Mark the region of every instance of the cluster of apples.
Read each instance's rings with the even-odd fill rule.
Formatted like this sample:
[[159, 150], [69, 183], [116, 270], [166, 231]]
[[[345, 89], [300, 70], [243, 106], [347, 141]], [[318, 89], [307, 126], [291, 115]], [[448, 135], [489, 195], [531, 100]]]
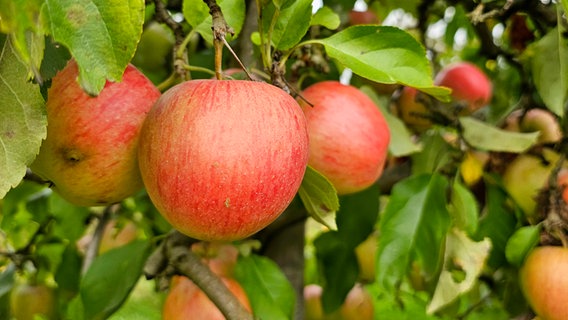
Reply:
[[303, 99], [296, 100], [279, 88], [263, 82], [239, 80], [194, 80], [181, 83], [161, 94], [147, 78], [132, 66], [128, 66], [121, 82], [109, 82], [97, 97], [88, 96], [77, 83], [78, 65], [72, 60], [66, 67], [54, 77], [47, 99], [48, 132], [39, 154], [31, 167], [36, 174], [51, 182], [53, 188], [69, 201], [80, 206], [106, 205], [118, 202], [145, 187], [151, 199], [161, 214], [180, 232], [200, 240], [236, 240], [245, 238], [265, 227], [280, 215], [292, 200], [299, 188], [308, 163], [328, 177], [341, 194], [359, 191], [371, 185], [381, 174], [386, 158], [390, 134], [383, 116], [371, 100], [356, 88], [331, 81], [317, 83], [303, 91]]

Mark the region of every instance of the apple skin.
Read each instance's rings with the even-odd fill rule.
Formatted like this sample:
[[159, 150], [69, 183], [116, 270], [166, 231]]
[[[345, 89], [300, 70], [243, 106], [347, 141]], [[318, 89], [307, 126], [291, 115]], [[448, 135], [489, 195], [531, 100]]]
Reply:
[[[162, 313], [162, 320], [184, 320], [189, 318], [194, 319], [221, 320], [226, 320], [221, 312], [207, 296], [204, 292], [199, 289], [192, 281], [185, 277], [181, 276], [174, 276], [172, 280], [172, 284], [164, 302]], [[222, 282], [226, 285], [230, 292], [232, 292], [240, 303], [251, 313], [250, 304], [245, 292], [239, 283], [235, 280], [231, 278], [221, 277]]]
[[374, 282], [376, 275], [376, 261], [378, 246], [378, 232], [373, 232], [372, 234], [355, 248], [355, 252], [357, 259], [359, 267], [359, 277], [362, 282]]
[[[339, 194], [346, 194], [358, 192], [372, 185], [379, 177], [383, 171], [387, 156], [390, 139], [390, 132], [386, 121], [378, 108], [371, 99], [355, 87], [342, 84], [336, 81], [323, 81], [311, 85], [302, 92], [303, 99], [297, 98], [307, 118], [310, 141], [309, 165], [329, 179]], [[306, 100], [313, 105], [309, 105]]]
[[568, 271], [568, 249], [562, 247], [545, 246], [535, 248], [528, 256], [520, 270], [520, 280], [521, 288], [530, 305], [538, 316], [544, 320], [563, 320], [568, 319], [568, 304], [564, 302], [568, 294], [568, 277], [565, 276]]
[[56, 297], [53, 289], [45, 285], [35, 284], [37, 285], [25, 284], [21, 284], [15, 286], [10, 295], [10, 310], [12, 317], [16, 320], [31, 320], [35, 319], [35, 315], [42, 315], [42, 318], [47, 320], [56, 319], [57, 310], [56, 309]]
[[568, 205], [568, 170], [567, 168], [563, 168], [558, 172], [557, 179], [557, 186], [561, 191], [562, 198], [565, 204]]
[[409, 128], [418, 133], [423, 132], [432, 127], [432, 121], [427, 117], [432, 114], [425, 105], [417, 99], [419, 91], [412, 87], [403, 87], [400, 93], [400, 95], [396, 104], [396, 111], [399, 117]]
[[115, 248], [121, 247], [137, 239], [139, 234], [139, 229], [137, 225], [132, 221], [128, 221], [122, 226], [117, 226], [116, 220], [112, 220], [111, 222], [106, 225], [101, 240], [99, 247], [99, 255]]
[[[535, 215], [536, 203], [536, 198], [540, 190], [547, 185], [548, 178], [555, 164], [559, 157], [559, 155], [550, 149], [544, 148], [542, 154], [543, 159], [534, 155], [526, 154], [519, 154], [507, 167], [503, 175], [503, 183], [506, 190], [523, 211], [530, 221]], [[543, 164], [543, 160], [547, 160], [548, 165]]]
[[440, 86], [444, 86], [452, 89], [452, 97], [454, 101], [465, 103], [467, 108], [462, 113], [469, 114], [487, 105], [490, 101], [492, 97], [492, 85], [490, 80], [484, 72], [480, 68], [473, 64], [468, 62], [458, 62], [449, 65], [442, 69], [436, 76], [434, 80], [434, 84]]
[[179, 231], [193, 238], [209, 241], [227, 241], [243, 239], [264, 228], [278, 217], [290, 203], [298, 190], [307, 166], [308, 154], [308, 135], [306, 121], [301, 109], [293, 98], [277, 87], [261, 82], [238, 80], [193, 80], [176, 85], [163, 94], [148, 115], [142, 130], [139, 148], [139, 162], [145, 186], [152, 201], [159, 211], [171, 225]]
[[515, 110], [508, 115], [506, 119], [505, 129], [510, 131], [523, 132], [539, 132], [538, 143], [556, 143], [562, 139], [562, 130], [558, 121], [555, 115], [548, 111], [543, 109], [530, 109], [523, 115], [523, 110]]
[[107, 82], [104, 88], [98, 96], [92, 97], [83, 91], [77, 81], [78, 67], [75, 61], [71, 60], [53, 79], [46, 105], [48, 124], [46, 138], [43, 142], [39, 153], [31, 166], [32, 171], [41, 177], [52, 182], [52, 188], [70, 203], [80, 206], [101, 206], [119, 202], [143, 188], [137, 162], [137, 148], [140, 129], [149, 110], [160, 95], [159, 91], [144, 75], [131, 65], [126, 68], [121, 82]]
[[323, 288], [316, 284], [309, 284], [304, 287], [303, 293], [304, 297], [304, 320], [322, 320], [324, 317], [322, 302], [321, 301], [321, 297], [323, 293]]
[[339, 309], [329, 314], [325, 314], [323, 310], [321, 299], [323, 292], [322, 287], [316, 284], [309, 284], [304, 287], [304, 320], [374, 320], [374, 308], [371, 295], [367, 292], [361, 284], [356, 284], [349, 292]]
[[357, 25], [380, 24], [380, 20], [376, 14], [372, 11], [370, 10], [360, 11], [352, 10], [348, 13], [349, 21], [350, 25]]

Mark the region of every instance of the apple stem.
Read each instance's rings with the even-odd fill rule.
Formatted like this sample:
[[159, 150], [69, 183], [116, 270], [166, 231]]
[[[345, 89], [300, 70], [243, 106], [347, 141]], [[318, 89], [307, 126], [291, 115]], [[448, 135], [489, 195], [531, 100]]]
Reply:
[[243, 306], [217, 275], [213, 273], [209, 267], [203, 263], [197, 255], [190, 250], [191, 244], [198, 241], [188, 237], [176, 231], [172, 231], [148, 259], [144, 268], [144, 272], [147, 279], [154, 279], [168, 281], [172, 275], [181, 275], [186, 277], [193, 281], [209, 298], [217, 307], [227, 320], [253, 320], [253, 317]]
[[227, 33], [234, 35], [234, 31], [227, 23], [222, 13], [221, 9], [216, 2], [216, 0], [203, 0], [209, 8], [209, 12], [212, 18], [212, 22], [213, 40], [215, 55], [215, 72], [217, 80], [222, 80], [222, 53], [223, 47], [226, 42], [225, 37]]

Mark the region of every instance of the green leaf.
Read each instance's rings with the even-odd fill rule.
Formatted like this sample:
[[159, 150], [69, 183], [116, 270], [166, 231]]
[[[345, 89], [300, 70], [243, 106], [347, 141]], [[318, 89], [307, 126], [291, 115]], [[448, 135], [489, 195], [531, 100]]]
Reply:
[[402, 157], [421, 151], [421, 146], [414, 141], [412, 134], [401, 119], [392, 114], [380, 103], [376, 92], [370, 86], [364, 86], [359, 89], [372, 99], [381, 111], [382, 114], [387, 122], [391, 135], [391, 139], [389, 145], [389, 152], [395, 157]]
[[254, 315], [261, 315], [263, 319], [285, 320], [293, 318], [295, 303], [295, 292], [292, 286], [277, 264], [268, 258], [256, 255], [250, 255], [245, 257], [240, 256], [235, 267], [235, 277], [247, 294], [252, 307]]
[[336, 59], [357, 74], [376, 82], [385, 83], [398, 83], [416, 88], [444, 101], [449, 101], [450, 89], [433, 86], [432, 73], [424, 48], [408, 33], [398, 28], [385, 26], [360, 25], [350, 27], [324, 39], [310, 40], [310, 43], [319, 43], [325, 46], [326, 51], [329, 56]]
[[323, 6], [312, 16], [310, 25], [319, 25], [323, 26], [328, 29], [333, 30], [337, 29], [340, 25], [341, 21], [339, 15], [333, 11], [329, 6]]
[[[183, 14], [187, 21], [207, 42], [211, 44], [213, 43], [212, 18], [209, 13], [209, 9], [203, 0], [183, 0]], [[241, 30], [245, 20], [246, 12], [245, 13], [246, 6], [244, 0], [218, 0], [217, 3], [219, 6], [228, 25], [233, 29], [235, 38], [237, 37]], [[227, 39], [231, 39], [231, 35], [227, 35]]]
[[0, 35], [0, 102], [0, 151], [0, 198], [4, 197], [9, 190], [19, 184], [26, 172], [27, 167], [34, 159], [39, 150], [42, 141], [46, 136], [46, 126], [47, 122], [43, 100], [38, 86], [27, 82], [27, 68], [25, 64], [17, 55], [11, 41], [4, 36]]
[[58, 194], [54, 192], [49, 197], [49, 210], [55, 221], [52, 231], [54, 236], [71, 241], [75, 241], [82, 237], [87, 227], [85, 222], [92, 213], [88, 207], [81, 207], [70, 204], [69, 202], [65, 200]]
[[103, 88], [107, 79], [111, 81], [120, 81], [127, 65], [133, 56], [142, 32], [142, 27], [144, 20], [144, 0], [45, 0], [44, 11], [46, 15], [50, 33], [55, 40], [67, 47], [79, 65], [79, 81], [83, 89], [90, 94], [97, 95]]
[[366, 239], [373, 231], [376, 224], [380, 208], [379, 198], [380, 192], [378, 185], [376, 184], [364, 190], [353, 194], [345, 195], [340, 197], [341, 208], [337, 214], [336, 218], [338, 229], [338, 235], [342, 237], [344, 242], [354, 249], [358, 245]]
[[541, 225], [535, 225], [533, 226], [525, 226], [518, 229], [513, 234], [509, 239], [506, 245], [505, 252], [506, 257], [509, 262], [516, 267], [520, 267], [523, 263], [527, 255], [538, 243], [540, 238]]
[[10, 34], [13, 41], [13, 45], [28, 69], [33, 71], [32, 75], [37, 75], [43, 56], [43, 49], [44, 33], [42, 22], [40, 16], [41, 5], [43, 4], [43, 0], [2, 0], [0, 3], [0, 32]]
[[458, 230], [454, 229], [448, 235], [446, 241], [446, 249], [444, 267], [439, 277], [432, 299], [427, 309], [428, 314], [433, 314], [454, 301], [461, 295], [469, 291], [475, 284], [485, 265], [491, 246], [490, 240], [486, 238], [479, 242], [475, 242], [468, 238], [466, 234]]
[[454, 155], [461, 151], [458, 150], [447, 142], [442, 135], [444, 133], [437, 130], [430, 130], [421, 136], [420, 145], [427, 146], [417, 153], [411, 154], [412, 164], [412, 174], [416, 175], [426, 173], [438, 172], [447, 166], [451, 166], [455, 161]]
[[10, 263], [2, 272], [0, 275], [0, 296], [2, 296], [10, 292], [12, 289], [15, 283], [16, 268], [14, 264]]
[[76, 293], [79, 289], [81, 275], [80, 273], [82, 265], [82, 258], [76, 247], [75, 242], [70, 242], [66, 247], [62, 255], [60, 263], [54, 275], [54, 278], [57, 284], [58, 289], [70, 293]]
[[538, 138], [539, 134], [538, 132], [526, 133], [515, 132], [503, 130], [479, 120], [469, 117], [461, 117], [459, 120], [463, 128], [463, 137], [469, 144], [478, 149], [482, 150], [504, 152], [522, 153], [535, 144]]
[[538, 92], [549, 109], [559, 116], [563, 116], [565, 104], [568, 96], [568, 40], [563, 35], [563, 30], [557, 27], [552, 30], [539, 40], [531, 44], [527, 49], [525, 53], [529, 59], [534, 81]]
[[329, 224], [328, 220], [324, 217], [336, 212], [339, 208], [339, 200], [335, 189], [328, 179], [311, 167], [308, 166], [298, 193], [306, 209], [312, 218], [329, 228], [333, 230], [337, 228]]
[[470, 235], [473, 235], [477, 231], [479, 206], [475, 198], [475, 197], [469, 189], [459, 181], [455, 181], [453, 184], [453, 188], [451, 196], [451, 201], [449, 210], [454, 222], [455, 226], [465, 231]]
[[323, 286], [322, 305], [325, 312], [330, 313], [338, 309], [353, 286], [358, 278], [359, 268], [354, 250], [354, 246], [345, 241], [345, 237], [341, 235], [336, 231], [329, 231], [322, 234], [314, 240], [316, 251], [317, 260], [323, 274], [324, 282]]
[[447, 186], [447, 181], [443, 176], [436, 174], [431, 175], [425, 174], [417, 176], [413, 176], [396, 184], [392, 191], [391, 197], [380, 220], [379, 232], [380, 238], [377, 256], [377, 280], [380, 285], [386, 288], [394, 288], [405, 276], [412, 258], [417, 257], [421, 259], [424, 270], [427, 275], [432, 276], [440, 267], [443, 242], [450, 224], [449, 214], [446, 207], [445, 190]]
[[149, 241], [138, 240], [128, 244], [111, 250], [103, 254], [96, 258], [84, 276], [80, 285], [80, 296], [84, 311], [84, 319], [105, 319], [119, 308], [126, 299], [128, 295], [140, 277], [145, 261], [149, 254]]
[[[270, 31], [270, 38], [273, 46], [277, 49], [282, 50], [286, 50], [291, 48], [298, 43], [306, 34], [309, 28], [312, 15], [312, 0], [297, 0], [289, 3], [287, 7], [279, 10], [272, 4], [267, 5], [263, 10], [263, 28], [265, 31], [267, 38]], [[274, 22], [273, 30], [269, 29]]]

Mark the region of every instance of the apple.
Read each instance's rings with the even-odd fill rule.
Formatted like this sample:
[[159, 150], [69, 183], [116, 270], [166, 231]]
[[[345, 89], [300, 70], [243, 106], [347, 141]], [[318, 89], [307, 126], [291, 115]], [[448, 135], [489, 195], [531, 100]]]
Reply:
[[[172, 284], [164, 302], [162, 312], [162, 320], [169, 320], [200, 319], [215, 320], [226, 320], [221, 312], [203, 291], [188, 278], [181, 276], [174, 276], [172, 280]], [[251, 313], [250, 304], [245, 292], [239, 283], [235, 280], [231, 278], [221, 277], [222, 282], [226, 285], [230, 292], [234, 294], [238, 301]]]
[[396, 112], [398, 116], [409, 128], [418, 133], [423, 132], [432, 127], [432, 122], [430, 118], [432, 114], [425, 104], [420, 100], [419, 91], [412, 87], [406, 87], [405, 85], [402, 89], [395, 105], [396, 107]]
[[192, 251], [200, 256], [215, 274], [227, 277], [231, 277], [237, 262], [239, 252], [236, 246], [230, 243], [224, 242], [198, 242], [192, 245]]
[[559, 155], [550, 149], [544, 148], [541, 157], [527, 153], [518, 155], [511, 163], [509, 163], [503, 174], [503, 185], [511, 197], [523, 211], [529, 220], [533, 219], [535, 215], [536, 203], [536, 198], [540, 190], [546, 186], [550, 175], [559, 157]]
[[152, 21], [147, 24], [143, 31], [135, 53], [131, 61], [135, 66], [141, 70], [155, 83], [161, 82], [169, 75], [171, 67], [169, 65], [173, 57], [173, 47], [175, 43], [175, 38], [172, 30], [162, 23]]
[[563, 320], [568, 319], [568, 304], [564, 302], [568, 294], [568, 277], [565, 276], [568, 271], [568, 249], [563, 247], [545, 246], [535, 248], [529, 254], [520, 270], [520, 280], [521, 288], [530, 305], [538, 316], [543, 319], [550, 320]]
[[138, 226], [132, 221], [128, 221], [122, 226], [117, 225], [117, 220], [113, 220], [105, 226], [99, 247], [99, 255], [110, 250], [116, 248], [123, 246], [137, 239], [139, 231]]
[[139, 151], [140, 170], [149, 196], [158, 210], [173, 227], [192, 238], [209, 241], [229, 241], [243, 239], [262, 229], [276, 219], [291, 202], [300, 186], [308, 161], [308, 136], [306, 120], [297, 102], [282, 90], [267, 83], [241, 80], [192, 80], [174, 86], [161, 96], [148, 115], [141, 132]]
[[376, 24], [380, 24], [380, 21], [377, 15], [372, 11], [367, 9], [367, 10], [362, 11], [356, 10], [352, 10], [348, 13], [349, 21], [350, 25], [359, 25]]
[[469, 114], [487, 105], [490, 101], [492, 97], [492, 85], [490, 80], [484, 72], [480, 68], [473, 64], [468, 62], [456, 62], [445, 67], [437, 74], [434, 80], [435, 85], [449, 87], [452, 91], [451, 96], [455, 102], [464, 103], [465, 107], [462, 114]]
[[379, 177], [383, 171], [387, 156], [390, 139], [390, 132], [386, 121], [379, 109], [371, 99], [355, 87], [342, 84], [336, 81], [322, 81], [314, 84], [305, 89], [298, 100], [306, 116], [310, 140], [309, 157], [309, 165], [327, 177], [334, 186], [339, 194], [346, 194], [358, 192], [372, 185]]
[[510, 131], [525, 132], [539, 132], [538, 143], [554, 143], [559, 142], [562, 138], [562, 130], [558, 121], [555, 115], [548, 111], [543, 109], [530, 109], [523, 114], [523, 110], [516, 110], [510, 113], [506, 118], [505, 129]]
[[70, 203], [80, 206], [98, 206], [116, 203], [132, 195], [143, 187], [137, 163], [137, 148], [139, 133], [147, 113], [160, 95], [158, 90], [144, 75], [131, 65], [126, 68], [121, 82], [108, 82], [98, 96], [94, 97], [84, 92], [77, 81], [79, 66], [72, 60], [53, 78], [46, 105], [48, 125], [47, 135], [31, 168], [36, 174], [52, 183], [52, 188]]
[[321, 320], [324, 318], [323, 305], [322, 307], [321, 297], [323, 293], [322, 287], [316, 284], [309, 284], [304, 287], [303, 293], [304, 297], [304, 320]]
[[563, 168], [558, 172], [557, 179], [557, 186], [561, 191], [562, 198], [564, 202], [564, 203], [568, 205], [568, 170], [567, 168]]
[[361, 281], [366, 282], [374, 282], [376, 273], [376, 261], [378, 245], [378, 233], [374, 232], [365, 240], [361, 243], [355, 248], [355, 252], [357, 259], [359, 267], [359, 277]]
[[10, 310], [12, 317], [16, 320], [33, 320], [40, 316], [43, 319], [49, 320], [57, 318], [56, 297], [54, 289], [46, 285], [40, 284], [17, 284], [12, 290], [10, 297]]

